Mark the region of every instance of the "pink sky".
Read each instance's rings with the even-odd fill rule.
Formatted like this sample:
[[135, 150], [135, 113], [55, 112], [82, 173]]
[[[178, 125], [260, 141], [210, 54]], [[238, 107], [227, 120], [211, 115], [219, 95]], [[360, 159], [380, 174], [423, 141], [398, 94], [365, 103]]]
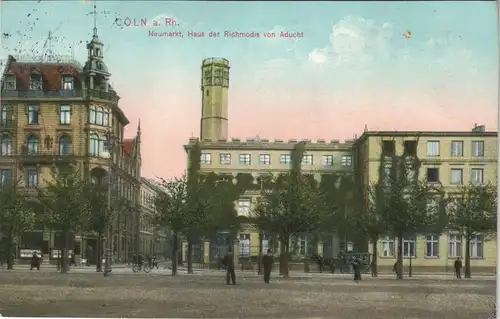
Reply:
[[[366, 123], [369, 130], [470, 130], [475, 123], [486, 125], [489, 130], [497, 130], [496, 100], [478, 97], [465, 100], [460, 96], [454, 96], [446, 93], [429, 95], [425, 92], [379, 91], [373, 92], [364, 97], [346, 92], [333, 98], [327, 96], [319, 97], [303, 92], [278, 92], [263, 94], [253, 94], [249, 88], [248, 91], [232, 92], [230, 96], [229, 117], [229, 137], [249, 138], [258, 135], [263, 138], [296, 139], [349, 139], [361, 134]], [[156, 95], [151, 91], [147, 100], [122, 102], [122, 107], [131, 121], [128, 132], [135, 130], [135, 124], [140, 117], [143, 136], [142, 152], [143, 158], [142, 174], [147, 177], [170, 177], [182, 175], [186, 166], [186, 156], [182, 145], [186, 143], [190, 136], [199, 136], [200, 102], [200, 93], [171, 89], [177, 93], [170, 96], [168, 90]], [[165, 105], [159, 110], [153, 109], [153, 105]]]

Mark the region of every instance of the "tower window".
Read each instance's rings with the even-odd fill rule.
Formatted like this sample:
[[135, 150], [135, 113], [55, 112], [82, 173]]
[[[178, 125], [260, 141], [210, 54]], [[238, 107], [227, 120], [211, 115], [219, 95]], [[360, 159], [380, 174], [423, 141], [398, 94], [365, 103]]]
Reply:
[[209, 90], [206, 90], [206, 96], [209, 96]]
[[96, 56], [100, 56], [100, 52], [99, 48], [96, 48], [95, 50]]

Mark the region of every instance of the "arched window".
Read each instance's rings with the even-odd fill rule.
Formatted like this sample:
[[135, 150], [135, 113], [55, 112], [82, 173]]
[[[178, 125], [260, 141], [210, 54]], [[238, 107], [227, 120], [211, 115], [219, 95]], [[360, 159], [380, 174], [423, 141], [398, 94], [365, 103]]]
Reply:
[[89, 109], [89, 123], [94, 124], [96, 123], [96, 107], [93, 105], [91, 105]]
[[0, 155], [4, 156], [8, 155], [12, 155], [12, 139], [9, 135], [5, 134], [0, 137]]
[[89, 155], [94, 156], [98, 156], [99, 152], [99, 136], [96, 134], [94, 133], [90, 135], [89, 146]]
[[28, 154], [37, 154], [38, 152], [38, 140], [37, 136], [33, 135], [29, 135], [31, 136], [28, 136], [27, 141]]
[[60, 137], [59, 142], [59, 154], [62, 155], [68, 155], [70, 151], [70, 141], [69, 136], [65, 135], [64, 135]]
[[103, 119], [104, 113], [102, 108], [101, 107], [97, 107], [96, 110], [96, 115], [95, 124], [99, 125], [103, 125]]

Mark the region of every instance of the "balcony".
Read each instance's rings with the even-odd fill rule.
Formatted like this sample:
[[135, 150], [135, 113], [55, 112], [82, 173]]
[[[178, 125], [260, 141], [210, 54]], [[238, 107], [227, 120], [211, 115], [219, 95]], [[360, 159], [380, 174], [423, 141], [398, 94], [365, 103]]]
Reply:
[[114, 102], [118, 102], [119, 98], [114, 92], [106, 92], [99, 90], [91, 89], [87, 89], [86, 92], [86, 97], [89, 98], [96, 98], [100, 99]]
[[13, 120], [9, 119], [0, 119], [0, 131], [2, 131], [11, 130], [15, 128], [16, 124]]
[[75, 162], [74, 154], [70, 153], [66, 154], [61, 154], [56, 151], [31, 151], [23, 150], [23, 151], [20, 157], [22, 162], [26, 165], [43, 164], [69, 164]]
[[36, 100], [51, 99], [88, 99], [95, 98], [108, 101], [118, 102], [119, 98], [120, 97], [113, 92], [105, 92], [100, 90], [90, 89], [84, 90], [59, 90], [53, 91], [31, 90], [2, 90], [1, 95], [2, 100], [19, 99], [32, 99]]
[[1, 93], [2, 98], [9, 98], [32, 99], [57, 98], [83, 98], [84, 95], [82, 90], [69, 90], [47, 91], [36, 90], [24, 91], [10, 90], [6, 90]]

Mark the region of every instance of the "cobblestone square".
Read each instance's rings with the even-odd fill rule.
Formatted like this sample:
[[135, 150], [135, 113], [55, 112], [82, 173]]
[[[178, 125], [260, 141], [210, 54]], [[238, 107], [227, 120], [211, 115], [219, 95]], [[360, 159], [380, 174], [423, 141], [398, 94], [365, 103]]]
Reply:
[[455, 319], [488, 318], [492, 311], [495, 298], [495, 280], [406, 279], [402, 281], [385, 278], [364, 278], [359, 284], [347, 278], [307, 277], [283, 279], [276, 279], [266, 286], [258, 275], [237, 273], [237, 285], [225, 286], [223, 273], [171, 276], [166, 273], [136, 274], [117, 273], [107, 279], [96, 273], [72, 273], [64, 276], [54, 272], [12, 272], [2, 271], [0, 275], [0, 313], [4, 316], [124, 317], [209, 318], [327, 318], [352, 319], [356, 318], [373, 319], [379, 318], [410, 319]]

